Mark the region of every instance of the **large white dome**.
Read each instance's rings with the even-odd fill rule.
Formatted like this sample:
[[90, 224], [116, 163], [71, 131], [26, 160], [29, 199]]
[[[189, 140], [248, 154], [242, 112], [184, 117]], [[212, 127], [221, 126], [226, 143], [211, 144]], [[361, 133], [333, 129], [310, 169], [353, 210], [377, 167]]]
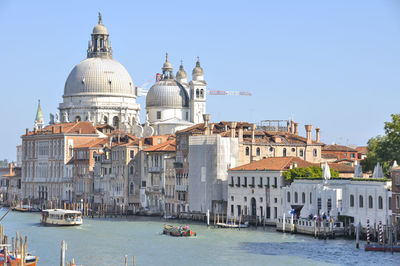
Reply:
[[101, 58], [95, 57], [93, 58], [89, 58], [82, 61], [73, 68], [66, 81], [64, 89], [64, 96], [85, 95], [118, 95], [132, 97], [136, 98], [134, 84], [131, 77], [125, 68], [118, 62], [109, 58]]

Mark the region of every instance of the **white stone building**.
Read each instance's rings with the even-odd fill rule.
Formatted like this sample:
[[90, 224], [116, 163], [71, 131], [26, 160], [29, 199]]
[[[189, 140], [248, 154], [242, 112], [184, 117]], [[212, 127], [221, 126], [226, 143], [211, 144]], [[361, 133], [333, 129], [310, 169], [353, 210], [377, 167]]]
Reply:
[[308, 180], [304, 179], [296, 180], [289, 186], [283, 188], [282, 193], [283, 208], [278, 217], [282, 217], [284, 213], [288, 213], [291, 209], [295, 209], [300, 217], [307, 218], [310, 214], [315, 215], [320, 215], [324, 214], [337, 217], [339, 215], [350, 217], [356, 223], [360, 222], [364, 227], [368, 218], [372, 224], [380, 221], [384, 224], [391, 219], [391, 182], [387, 182], [381, 179], [365, 178], [365, 181], [354, 180], [350, 179], [331, 179], [326, 182], [322, 179], [318, 180]]
[[[224, 137], [220, 135], [199, 135], [199, 136], [189, 136], [189, 154], [188, 158], [189, 166], [189, 186], [188, 190], [189, 198], [189, 211], [200, 212], [204, 213], [208, 210], [213, 213], [226, 213], [228, 178], [228, 169], [237, 165], [238, 157], [238, 138]], [[209, 127], [207, 121], [205, 127]]]
[[273, 157], [264, 159], [230, 169], [228, 172], [229, 177], [227, 214], [229, 218], [234, 218], [239, 219], [239, 216], [249, 216], [253, 219], [257, 218], [260, 222], [263, 218], [268, 224], [275, 224], [277, 218], [281, 216], [282, 208], [282, 189], [286, 184], [283, 172], [294, 167], [308, 167], [314, 165], [297, 157]]

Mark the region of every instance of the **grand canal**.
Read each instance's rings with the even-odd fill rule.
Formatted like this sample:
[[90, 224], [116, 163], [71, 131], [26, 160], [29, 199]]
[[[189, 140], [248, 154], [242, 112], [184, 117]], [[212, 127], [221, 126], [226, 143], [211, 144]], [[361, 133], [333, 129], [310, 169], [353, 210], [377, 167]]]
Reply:
[[[135, 255], [136, 265], [357, 265], [399, 265], [400, 254], [366, 252], [355, 248], [355, 242], [346, 240], [318, 240], [306, 236], [276, 233], [273, 228], [240, 230], [216, 229], [197, 223], [189, 223], [191, 229], [197, 232], [198, 236], [194, 238], [177, 238], [160, 235], [164, 222], [158, 218], [136, 217], [125, 219], [92, 219], [86, 218], [83, 225], [79, 227], [46, 227], [39, 224], [40, 214], [36, 213], [22, 213], [10, 212], [2, 222], [9, 237], [14, 236], [16, 231], [28, 236], [28, 248], [30, 252], [39, 256], [39, 265], [59, 266], [60, 254], [60, 244], [63, 239], [68, 245], [66, 255], [68, 261], [74, 258], [77, 265], [124, 265], [124, 256], [128, 255], [129, 261], [128, 265], [132, 265], [132, 256]], [[0, 214], [5, 214], [3, 209]]]

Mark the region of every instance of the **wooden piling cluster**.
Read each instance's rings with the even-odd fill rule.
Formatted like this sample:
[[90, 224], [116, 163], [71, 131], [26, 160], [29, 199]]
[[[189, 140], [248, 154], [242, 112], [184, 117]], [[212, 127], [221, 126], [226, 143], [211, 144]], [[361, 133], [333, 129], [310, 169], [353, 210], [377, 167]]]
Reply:
[[11, 244], [9, 243], [9, 239], [7, 235], [4, 234], [4, 226], [0, 224], [0, 247], [4, 249], [4, 264], [5, 266], [8, 262], [8, 255], [11, 255], [15, 257], [19, 257], [21, 260], [20, 266], [24, 266], [25, 262], [25, 259], [28, 254], [27, 249], [28, 251], [28, 237], [23, 235], [16, 232], [15, 239], [13, 236], [11, 239]]

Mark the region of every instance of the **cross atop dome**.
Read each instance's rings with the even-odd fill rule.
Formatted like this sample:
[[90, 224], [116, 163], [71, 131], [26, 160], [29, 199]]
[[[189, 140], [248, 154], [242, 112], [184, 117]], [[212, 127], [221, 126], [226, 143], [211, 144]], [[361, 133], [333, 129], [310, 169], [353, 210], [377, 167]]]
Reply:
[[102, 16], [100, 12], [98, 12], [98, 24], [102, 24]]

